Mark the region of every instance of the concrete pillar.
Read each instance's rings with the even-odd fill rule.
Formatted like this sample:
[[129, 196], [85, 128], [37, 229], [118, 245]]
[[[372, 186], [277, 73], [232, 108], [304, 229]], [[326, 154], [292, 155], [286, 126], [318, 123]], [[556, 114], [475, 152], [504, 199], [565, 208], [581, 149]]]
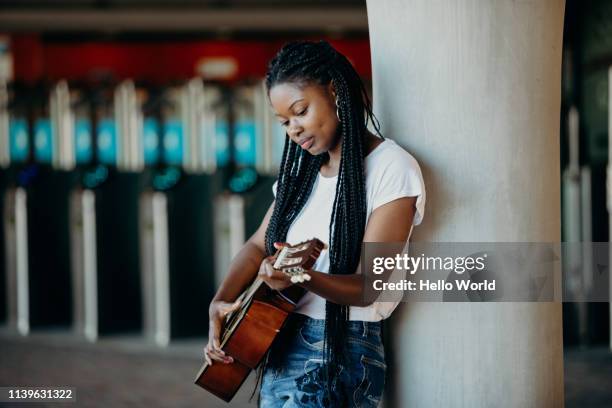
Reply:
[[[564, 0], [491, 1], [487, 0], [367, 0], [372, 56], [375, 112], [383, 124], [383, 133], [406, 147], [421, 164], [426, 183], [428, 200], [425, 221], [414, 232], [415, 241], [459, 242], [560, 242], [560, 157], [559, 144], [561, 65]], [[398, 368], [395, 407], [564, 407], [561, 303], [414, 303], [403, 305], [394, 316], [394, 352]]]

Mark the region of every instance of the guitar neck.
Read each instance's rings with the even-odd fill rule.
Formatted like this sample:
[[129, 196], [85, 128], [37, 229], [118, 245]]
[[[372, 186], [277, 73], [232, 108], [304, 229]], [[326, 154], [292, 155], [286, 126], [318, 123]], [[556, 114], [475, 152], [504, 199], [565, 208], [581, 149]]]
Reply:
[[[240, 307], [236, 310], [228, 315], [225, 323], [225, 331], [221, 340], [221, 346], [222, 348], [229, 339], [233, 331], [245, 314], [255, 295], [265, 283], [260, 277], [256, 277], [252, 284], [236, 299], [240, 301]], [[287, 253], [289, 258], [293, 254], [301, 260], [304, 259], [301, 264], [304, 268], [309, 268], [313, 266], [320, 253], [320, 251], [326, 247], [321, 241], [314, 239], [308, 242], [304, 242], [290, 248], [285, 248], [277, 250], [275, 256], [279, 258], [283, 259]], [[268, 290], [268, 294], [274, 295], [269, 300], [276, 298], [279, 304], [288, 304], [284, 307], [291, 310], [304, 295], [306, 290], [296, 285], [293, 285], [281, 291]]]

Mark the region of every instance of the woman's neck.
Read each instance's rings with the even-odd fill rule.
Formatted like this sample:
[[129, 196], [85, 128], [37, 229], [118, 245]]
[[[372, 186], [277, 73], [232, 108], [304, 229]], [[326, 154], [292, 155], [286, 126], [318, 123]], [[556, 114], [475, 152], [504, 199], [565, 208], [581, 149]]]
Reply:
[[[333, 177], [337, 175], [339, 171], [339, 167], [342, 149], [342, 139], [332, 148], [328, 151], [329, 159], [326, 163], [321, 166], [320, 172], [325, 177]], [[383, 141], [381, 139], [373, 134], [368, 130], [366, 130], [365, 147], [365, 157]]]

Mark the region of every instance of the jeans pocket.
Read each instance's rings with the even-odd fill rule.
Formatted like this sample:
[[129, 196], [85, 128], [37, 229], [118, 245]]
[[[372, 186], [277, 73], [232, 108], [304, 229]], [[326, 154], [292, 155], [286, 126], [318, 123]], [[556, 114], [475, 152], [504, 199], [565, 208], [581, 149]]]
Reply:
[[376, 336], [364, 337], [349, 335], [348, 339], [349, 349], [353, 350], [355, 353], [366, 354], [369, 358], [380, 359], [380, 361], [384, 361], [384, 347], [381, 338]]
[[354, 407], [377, 407], [383, 394], [385, 379], [386, 363], [362, 355], [360, 360], [362, 371], [362, 376], [361, 380], [353, 394]]
[[309, 333], [305, 326], [301, 326], [298, 332], [299, 338], [302, 344], [307, 348], [313, 351], [323, 351], [324, 339], [320, 338]]

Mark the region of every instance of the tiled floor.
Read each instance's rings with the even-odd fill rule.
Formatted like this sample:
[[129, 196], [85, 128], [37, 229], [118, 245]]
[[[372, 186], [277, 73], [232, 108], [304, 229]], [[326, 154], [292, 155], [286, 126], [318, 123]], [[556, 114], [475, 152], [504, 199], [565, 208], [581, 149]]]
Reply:
[[[31, 404], [19, 403], [18, 407], [66, 406], [95, 407], [228, 407], [225, 403], [193, 384], [194, 377], [201, 365], [200, 351], [205, 339], [178, 342], [165, 349], [160, 349], [136, 336], [115, 337], [92, 344], [77, 339], [63, 331], [38, 333], [23, 338], [0, 330], [0, 386], [58, 386], [62, 385], [77, 387], [77, 404], [61, 404], [43, 403]], [[573, 349], [566, 350], [565, 363], [565, 392], [567, 408], [612, 407], [612, 354], [605, 347], [585, 350]], [[255, 402], [247, 402], [253, 387], [252, 378], [243, 386], [230, 407], [256, 407]]]

